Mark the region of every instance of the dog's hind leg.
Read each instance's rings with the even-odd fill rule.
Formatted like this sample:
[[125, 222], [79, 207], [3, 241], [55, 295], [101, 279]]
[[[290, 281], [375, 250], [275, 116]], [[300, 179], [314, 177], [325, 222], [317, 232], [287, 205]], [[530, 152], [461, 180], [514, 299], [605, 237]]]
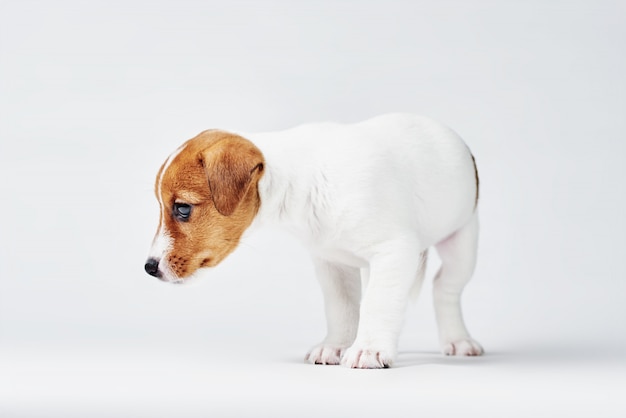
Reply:
[[359, 269], [329, 262], [319, 259], [314, 260], [316, 274], [322, 289], [325, 303], [325, 311], [327, 322], [327, 335], [323, 342], [313, 347], [305, 357], [305, 361], [316, 364], [324, 364], [335, 365], [339, 363], [345, 349], [351, 345], [355, 338], [359, 320], [359, 307], [361, 292], [361, 281]]
[[435, 246], [442, 261], [441, 267], [435, 278], [433, 288], [436, 317], [439, 329], [439, 338], [443, 353], [447, 355], [459, 355], [474, 356], [483, 354], [483, 349], [477, 342], [470, 337], [463, 320], [460, 301], [461, 294], [464, 287], [468, 282], [473, 274], [476, 262], [478, 233], [479, 229], [477, 215], [475, 214], [469, 222], [449, 237]]

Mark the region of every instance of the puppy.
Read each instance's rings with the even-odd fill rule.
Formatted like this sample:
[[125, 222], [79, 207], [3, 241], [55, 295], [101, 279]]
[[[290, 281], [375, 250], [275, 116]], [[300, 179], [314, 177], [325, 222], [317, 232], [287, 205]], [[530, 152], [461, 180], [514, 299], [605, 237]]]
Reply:
[[463, 322], [460, 301], [462, 289], [472, 276], [476, 261], [478, 229], [477, 207], [479, 182], [474, 158], [462, 140], [455, 132], [425, 117], [393, 113], [354, 124], [311, 124], [280, 132], [253, 134], [239, 134], [217, 130], [206, 131], [186, 142], [167, 159], [158, 172], [155, 189], [160, 206], [160, 222], [145, 268], [146, 272], [166, 282], [181, 283], [200, 268], [216, 266], [236, 248], [243, 233], [252, 223], [270, 223], [282, 226], [300, 238], [310, 251], [324, 296], [328, 336], [307, 354], [306, 361], [317, 364], [339, 364], [354, 368], [385, 368], [392, 364], [397, 354], [397, 344], [405, 310], [411, 294], [418, 294], [423, 279], [428, 248], [434, 245], [443, 263], [434, 280], [434, 300], [442, 352], [447, 355], [475, 356], [483, 353], [482, 347], [471, 338]]

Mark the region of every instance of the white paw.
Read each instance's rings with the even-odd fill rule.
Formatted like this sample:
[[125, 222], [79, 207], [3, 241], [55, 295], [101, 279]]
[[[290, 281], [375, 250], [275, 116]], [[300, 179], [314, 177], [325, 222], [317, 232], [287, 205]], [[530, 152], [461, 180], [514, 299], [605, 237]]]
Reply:
[[479, 343], [474, 340], [470, 338], [461, 339], [446, 343], [442, 344], [442, 350], [445, 355], [450, 356], [478, 356], [483, 355], [484, 351], [482, 347]]
[[389, 368], [392, 364], [394, 356], [388, 351], [384, 350], [371, 349], [357, 346], [352, 346], [346, 351], [341, 360], [341, 365], [349, 368], [370, 369]]
[[320, 344], [312, 348], [309, 352], [305, 357], [305, 361], [312, 364], [331, 365], [340, 365], [340, 360], [345, 349], [346, 348], [333, 345]]

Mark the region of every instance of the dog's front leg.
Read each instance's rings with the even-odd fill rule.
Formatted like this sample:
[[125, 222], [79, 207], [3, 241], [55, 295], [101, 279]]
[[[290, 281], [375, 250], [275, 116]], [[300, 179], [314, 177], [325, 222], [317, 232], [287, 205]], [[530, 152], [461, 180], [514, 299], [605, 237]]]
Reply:
[[416, 243], [402, 241], [389, 243], [370, 260], [369, 279], [361, 304], [360, 313], [360, 319], [357, 336], [353, 344], [345, 353], [341, 361], [342, 365], [353, 368], [385, 368], [390, 366], [395, 359], [397, 352], [397, 343], [403, 320], [411, 288], [417, 276], [419, 268], [421, 251]]
[[353, 343], [356, 335], [359, 319], [359, 304], [361, 292], [360, 269], [328, 262], [320, 259], [314, 259], [315, 271], [323, 293], [325, 304], [325, 311], [327, 322], [327, 336], [322, 342], [311, 349], [304, 359], [310, 363], [334, 365], [339, 364], [344, 351]]

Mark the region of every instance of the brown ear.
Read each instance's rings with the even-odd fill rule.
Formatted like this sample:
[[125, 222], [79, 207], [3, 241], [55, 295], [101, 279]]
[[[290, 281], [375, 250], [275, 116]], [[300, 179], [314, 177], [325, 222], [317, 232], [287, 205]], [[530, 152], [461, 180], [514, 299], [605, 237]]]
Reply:
[[226, 216], [233, 214], [248, 191], [255, 175], [263, 171], [263, 156], [256, 146], [246, 139], [233, 135], [216, 143], [201, 153], [201, 157], [208, 180], [209, 186], [214, 204], [219, 213]]

